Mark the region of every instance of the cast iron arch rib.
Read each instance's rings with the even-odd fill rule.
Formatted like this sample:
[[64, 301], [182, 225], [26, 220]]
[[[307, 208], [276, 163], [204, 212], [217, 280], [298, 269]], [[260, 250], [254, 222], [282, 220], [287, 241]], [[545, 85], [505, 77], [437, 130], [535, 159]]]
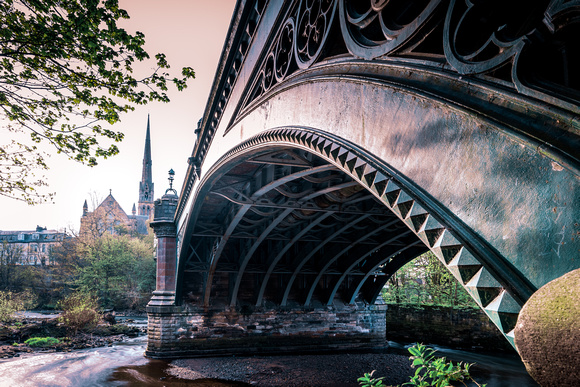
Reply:
[[334, 263], [342, 256], [347, 253], [353, 248], [358, 245], [362, 242], [376, 234], [395, 225], [401, 221], [397, 219], [393, 221], [378, 227], [371, 232], [364, 235], [350, 244], [350, 245], [345, 248], [341, 249], [337, 254], [333, 256], [325, 262], [315, 278], [312, 282], [304, 303], [305, 306], [309, 306], [311, 302], [315, 289], [318, 283], [333, 263]]
[[[236, 278], [230, 302], [230, 306], [235, 306], [237, 301], [237, 296], [245, 269], [254, 254], [261, 244], [271, 232], [293, 212], [297, 208], [286, 208], [280, 215], [276, 217], [255, 242], [245, 255], [240, 264], [239, 272], [236, 274]], [[298, 200], [298, 207], [302, 207], [301, 204], [316, 197], [338, 190], [358, 185], [356, 182], [351, 181], [332, 186], [319, 190], [300, 195], [295, 195]], [[311, 168], [312, 174], [305, 175], [301, 172], [300, 177], [303, 179], [322, 182], [329, 179], [316, 179], [312, 177], [315, 173], [327, 170], [326, 166], [315, 168]], [[273, 189], [279, 190], [281, 188], [273, 182], [269, 185], [276, 188]], [[357, 218], [361, 220], [371, 215], [370, 213]], [[325, 215], [321, 220], [327, 217]], [[334, 212], [329, 213], [333, 214]]]
[[[327, 299], [326, 305], [332, 305], [334, 299], [343, 281], [354, 271], [355, 267], [372, 255], [374, 254], [380, 256], [381, 261], [387, 261], [391, 258], [420, 242], [419, 240], [415, 240], [408, 245], [403, 245], [403, 247], [393, 245], [394, 242], [412, 234], [410, 230], [407, 230], [374, 247], [353, 261], [351, 263], [336, 281]], [[349, 303], [354, 302], [355, 293], [347, 298]]]
[[[210, 262], [210, 268], [207, 277], [204, 293], [204, 306], [208, 306], [211, 294], [211, 288], [213, 284], [213, 279], [219, 261], [226, 244], [236, 228], [243, 219], [245, 214], [250, 210], [253, 205], [259, 205], [258, 200], [269, 191], [276, 189], [289, 182], [306, 176], [335, 169], [336, 167], [330, 164], [320, 166], [306, 169], [283, 177], [258, 188], [249, 198], [247, 202], [240, 207], [229, 224], [224, 234], [220, 239], [217, 247], [211, 257]], [[239, 279], [236, 283], [236, 289], [239, 288]]]
[[309, 232], [320, 223], [328, 217], [332, 215], [332, 211], [321, 215], [309, 224], [304, 228], [288, 243], [284, 247], [268, 264], [268, 268], [264, 276], [257, 298], [256, 302], [256, 306], [261, 305], [264, 297], [264, 295], [269, 279], [278, 263], [282, 258], [299, 239]]
[[[384, 204], [430, 249], [459, 280], [512, 343], [514, 335], [509, 330], [511, 324], [502, 324], [506, 315], [517, 317], [520, 308], [534, 291], [534, 287], [493, 248], [444, 207], [411, 181], [383, 161], [352, 144], [331, 134], [310, 128], [296, 127], [285, 127], [268, 130], [237, 146], [224, 155], [212, 170], [223, 167], [234, 159], [241, 160], [244, 154], [250, 154], [258, 149], [279, 149], [287, 147], [305, 150], [329, 162], [328, 169], [337, 168], [352, 177]], [[257, 306], [261, 304], [268, 276], [274, 271], [275, 263], [271, 261], [256, 301]], [[282, 178], [279, 183], [273, 182], [257, 191], [254, 195], [260, 195], [285, 183]], [[209, 292], [212, 282], [206, 281], [205, 301], [209, 303]], [[329, 211], [317, 219], [331, 215]], [[218, 261], [213, 257], [212, 264]], [[207, 176], [213, 175], [211, 170]]]
[[[412, 242], [397, 250], [386, 258], [381, 257], [373, 260], [363, 266], [365, 267], [369, 267], [356, 285], [351, 287], [351, 289], [347, 290], [347, 297], [345, 297], [350, 303], [354, 302], [362, 286], [366, 284], [369, 277], [374, 273], [376, 273], [377, 269], [383, 264], [392, 260], [398, 259], [402, 262], [402, 266], [428, 250], [426, 247], [422, 246], [420, 241]], [[375, 301], [363, 295], [364, 300], [370, 303]]]
[[281, 305], [285, 305], [287, 301], [291, 288], [298, 274], [304, 265], [321, 249], [335, 238], [358, 223], [364, 220], [371, 215], [362, 215], [364, 216], [357, 217], [353, 220], [340, 228], [338, 230], [331, 234], [324, 240], [320, 243], [305, 256], [296, 260], [293, 272], [286, 286]]

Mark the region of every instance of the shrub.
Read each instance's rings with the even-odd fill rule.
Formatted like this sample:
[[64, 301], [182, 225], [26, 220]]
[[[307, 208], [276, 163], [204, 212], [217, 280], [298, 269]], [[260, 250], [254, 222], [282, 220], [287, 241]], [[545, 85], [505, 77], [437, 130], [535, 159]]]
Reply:
[[461, 363], [455, 364], [444, 357], [434, 357], [436, 351], [421, 344], [417, 344], [407, 350], [411, 353], [412, 367], [417, 369], [409, 382], [402, 384], [418, 387], [427, 387], [431, 386], [438, 387], [443, 387], [450, 386], [452, 382], [461, 382], [464, 386], [468, 385], [464, 382], [472, 382], [480, 386], [471, 376], [469, 373], [470, 364], [466, 363]]
[[42, 347], [40, 348], [50, 347], [60, 343], [61, 342], [57, 339], [53, 337], [33, 337], [35, 338], [30, 338], [24, 342], [26, 344], [32, 347]]
[[383, 383], [384, 377], [378, 378], [374, 378], [372, 377], [374, 373], [377, 370], [373, 370], [369, 375], [369, 373], [365, 373], [363, 377], [358, 378], [357, 380], [361, 386], [362, 387], [386, 387]]
[[[485, 384], [482, 386], [473, 379], [469, 373], [469, 369], [472, 364], [462, 363], [455, 364], [444, 357], [434, 357], [436, 351], [421, 344], [417, 344], [407, 350], [413, 355], [409, 358], [412, 362], [412, 367], [417, 368], [415, 374], [411, 377], [410, 381], [403, 384], [415, 387], [447, 387], [451, 386], [451, 382], [460, 382], [465, 386], [467, 386], [466, 382], [471, 382], [480, 387], [487, 387]], [[383, 381], [384, 377], [378, 378], [372, 378], [374, 371], [370, 373], [365, 373], [363, 377], [356, 379], [362, 387], [384, 387]]]
[[9, 322], [13, 320], [13, 314], [24, 309], [23, 301], [16, 295], [18, 294], [8, 291], [0, 291], [0, 322]]
[[22, 292], [16, 294], [16, 296], [19, 300], [23, 306], [23, 310], [30, 310], [35, 308], [38, 304], [38, 297], [35, 293], [28, 289], [27, 289]]
[[97, 309], [98, 305], [97, 300], [94, 296], [87, 294], [78, 292], [73, 294], [59, 302], [59, 306], [63, 311], [59, 320], [61, 322], [68, 328], [72, 330], [76, 334], [79, 330], [93, 328], [97, 324], [100, 319], [100, 315]]

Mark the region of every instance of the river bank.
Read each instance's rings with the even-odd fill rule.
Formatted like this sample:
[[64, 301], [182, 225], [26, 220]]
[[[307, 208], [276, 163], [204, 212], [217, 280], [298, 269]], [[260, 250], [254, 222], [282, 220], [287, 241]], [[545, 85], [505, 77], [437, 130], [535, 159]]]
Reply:
[[[52, 352], [69, 352], [75, 350], [107, 346], [144, 334], [144, 329], [134, 326], [129, 326], [125, 324], [113, 324], [103, 323], [87, 331], [71, 332], [54, 317], [47, 318], [21, 318], [8, 324], [0, 324], [0, 359], [7, 359], [31, 353]], [[26, 340], [33, 337], [54, 337], [60, 342], [44, 347], [38, 347], [27, 345]]]
[[[53, 315], [48, 318], [21, 319], [10, 337], [2, 336], [0, 327], [0, 339], [4, 339], [4, 345], [0, 346], [0, 385], [23, 386], [117, 386], [213, 386], [358, 386], [357, 379], [366, 373], [376, 370], [374, 377], [384, 377], [385, 385], [399, 385], [408, 381], [413, 372], [408, 359], [407, 345], [390, 342], [384, 353], [345, 353], [286, 356], [223, 357], [190, 359], [154, 360], [144, 358], [146, 318], [117, 317], [118, 325], [103, 324], [93, 333], [81, 333], [57, 346], [46, 349], [32, 348], [22, 344], [27, 334], [56, 335], [65, 327], [59, 326]], [[537, 387], [527, 374], [517, 355], [502, 353], [468, 352], [438, 346], [439, 354], [455, 361], [465, 361], [476, 364], [472, 369], [474, 377], [480, 382], [496, 387]], [[133, 326], [133, 332], [129, 335], [121, 333], [113, 334], [127, 324]], [[13, 342], [19, 340], [20, 344], [13, 346]], [[136, 334], [141, 336], [129, 338]]]
[[[61, 387], [140, 386], [162, 387], [205, 386], [358, 386], [356, 379], [365, 373], [376, 369], [374, 377], [385, 377], [385, 385], [396, 385], [408, 381], [411, 372], [406, 346], [390, 343], [389, 353], [344, 354], [278, 356], [233, 357], [165, 360], [146, 359], [143, 355], [146, 343], [146, 336], [140, 336], [104, 347], [56, 353], [33, 353], [10, 359], [0, 360], [0, 386], [24, 387], [55, 386]], [[477, 364], [472, 367], [472, 373], [477, 381], [495, 387], [538, 387], [528, 375], [517, 356], [502, 354], [485, 354], [453, 350], [439, 347], [439, 354], [456, 361], [461, 360]]]
[[287, 356], [272, 356], [183, 359], [173, 360], [166, 372], [181, 379], [199, 380], [208, 379], [225, 379], [254, 386], [326, 386], [331, 387], [346, 386], [359, 386], [357, 379], [367, 373], [376, 370], [375, 375], [385, 377], [384, 381], [386, 385], [398, 385], [408, 381], [413, 372], [407, 356], [393, 354], [359, 353], [305, 355]]

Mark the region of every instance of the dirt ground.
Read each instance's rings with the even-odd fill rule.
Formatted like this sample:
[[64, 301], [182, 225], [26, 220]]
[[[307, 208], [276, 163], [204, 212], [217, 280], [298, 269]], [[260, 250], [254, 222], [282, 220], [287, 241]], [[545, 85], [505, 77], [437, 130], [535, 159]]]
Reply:
[[[245, 383], [254, 386], [359, 386], [357, 379], [367, 373], [376, 370], [373, 377], [385, 377], [384, 381], [385, 385], [397, 385], [409, 381], [409, 377], [413, 373], [407, 356], [388, 354], [329, 354], [323, 355], [244, 357], [233, 357], [174, 360], [166, 372], [181, 379], [197, 380], [211, 378]], [[228, 384], [219, 384], [223, 386]]]

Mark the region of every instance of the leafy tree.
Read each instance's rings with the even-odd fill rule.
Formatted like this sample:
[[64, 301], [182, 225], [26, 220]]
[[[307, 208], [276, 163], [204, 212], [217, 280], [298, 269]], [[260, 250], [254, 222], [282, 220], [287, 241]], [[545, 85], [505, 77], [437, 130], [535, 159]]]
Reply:
[[13, 318], [13, 314], [24, 309], [24, 306], [22, 300], [18, 298], [16, 294], [9, 291], [0, 291], [0, 322], [10, 322]]
[[67, 237], [60, 243], [52, 247], [49, 253], [49, 264], [44, 266], [35, 268], [38, 272], [36, 276], [36, 281], [30, 283], [30, 287], [34, 289], [39, 296], [40, 302], [44, 308], [54, 308], [59, 300], [63, 299], [73, 291], [77, 287], [76, 282], [78, 275], [78, 268], [80, 261], [80, 243], [79, 238]]
[[[5, 122], [13, 140], [0, 146], [0, 195], [35, 203], [49, 199], [51, 195], [42, 194], [39, 190], [45, 183], [34, 176], [33, 169], [48, 170], [45, 160], [46, 154], [40, 150], [39, 143], [46, 142], [71, 159], [94, 167], [99, 157], [106, 158], [119, 153], [115, 143], [123, 140], [123, 133], [104, 128], [100, 123], [116, 124], [121, 114], [133, 110], [136, 105], [153, 101], [170, 102], [166, 92], [170, 83], [180, 90], [185, 89], [187, 79], [194, 78], [194, 70], [188, 67], [182, 69], [180, 78], [172, 77], [165, 71], [170, 67], [164, 54], [155, 54], [156, 69], [150, 74], [140, 77], [134, 74], [135, 63], [151, 58], [144, 48], [145, 38], [143, 33], [137, 32], [133, 35], [118, 26], [117, 21], [130, 18], [127, 12], [119, 7], [118, 0], [4, 0], [0, 2], [0, 118]], [[18, 140], [19, 134], [30, 135], [29, 140]]]
[[83, 266], [79, 271], [79, 277], [77, 283], [82, 291], [96, 294], [102, 307], [109, 308], [113, 307], [122, 309], [142, 307], [149, 298], [155, 286], [155, 263], [153, 259], [153, 248], [152, 237], [138, 238], [133, 238], [127, 235], [104, 235], [86, 248], [83, 254], [84, 258]]
[[391, 277], [382, 292], [383, 299], [387, 302], [417, 304], [429, 304], [442, 306], [461, 307], [477, 307], [476, 303], [450, 272], [446, 269], [433, 253], [427, 252], [404, 266]]
[[14, 290], [19, 284], [20, 276], [17, 272], [18, 269], [16, 265], [22, 257], [22, 247], [3, 241], [0, 245], [0, 289], [7, 290]]
[[8, 322], [14, 319], [14, 313], [31, 308], [36, 305], [37, 296], [28, 290], [20, 293], [8, 291], [0, 291], [0, 322]]

